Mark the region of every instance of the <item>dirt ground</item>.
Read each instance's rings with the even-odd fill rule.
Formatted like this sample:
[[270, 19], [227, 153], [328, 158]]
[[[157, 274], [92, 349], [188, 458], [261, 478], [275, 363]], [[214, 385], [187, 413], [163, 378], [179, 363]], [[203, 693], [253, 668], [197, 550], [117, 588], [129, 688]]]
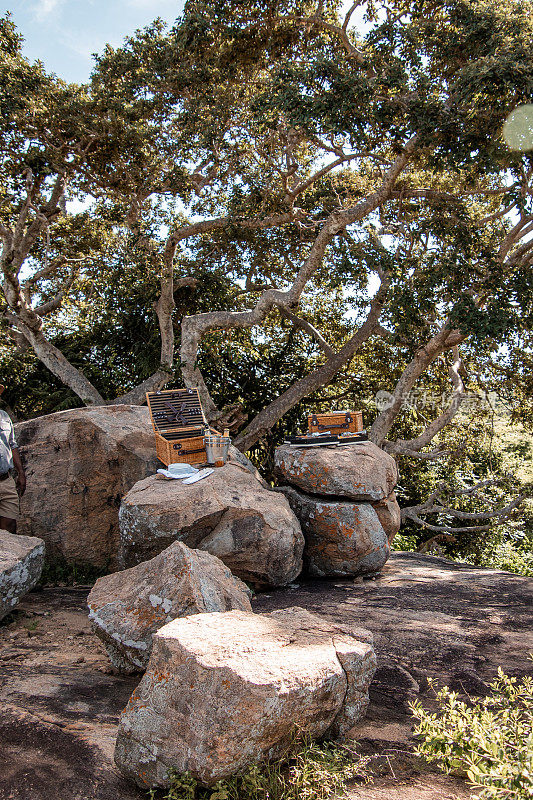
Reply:
[[[395, 553], [377, 580], [302, 582], [292, 588], [261, 594], [253, 600], [257, 612], [298, 605], [347, 625], [363, 625], [373, 631], [379, 666], [371, 690], [371, 705], [366, 720], [353, 731], [359, 753], [371, 756], [372, 783], [352, 786], [350, 797], [365, 800], [461, 800], [471, 796], [463, 780], [444, 775], [414, 756], [408, 702], [416, 697], [431, 706], [426, 680], [429, 676], [469, 694], [484, 694], [500, 663], [508, 673], [519, 675], [532, 671], [526, 655], [532, 649], [533, 581], [504, 573], [460, 567], [442, 559]], [[13, 614], [0, 625], [0, 800], [139, 800], [148, 796], [122, 779], [112, 763], [118, 717], [139, 678], [119, 676], [112, 670], [99, 640], [92, 634], [86, 612], [87, 587], [48, 588], [28, 594]]]

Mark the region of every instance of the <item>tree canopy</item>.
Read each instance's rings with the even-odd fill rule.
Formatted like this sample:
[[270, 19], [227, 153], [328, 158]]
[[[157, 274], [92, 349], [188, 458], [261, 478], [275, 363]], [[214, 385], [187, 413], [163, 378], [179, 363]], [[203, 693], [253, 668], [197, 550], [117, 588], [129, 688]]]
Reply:
[[[145, 392], [176, 382], [198, 387], [210, 421], [232, 425], [241, 449], [255, 448], [282, 419], [293, 419], [305, 398], [365, 398], [372, 440], [393, 454], [428, 462], [450, 453], [445, 434], [469, 394], [495, 392], [513, 400], [515, 418], [531, 423], [531, 351], [533, 231], [533, 151], [512, 151], [501, 136], [507, 115], [533, 98], [533, 3], [472, 0], [364, 1], [346, 10], [340, 2], [190, 0], [170, 29], [160, 20], [98, 56], [87, 85], [68, 84], [22, 56], [21, 39], [8, 16], [0, 21], [0, 142], [4, 363], [15, 358], [42, 388], [47, 382], [34, 357], [54, 376], [49, 385], [57, 393], [64, 384], [82, 403], [143, 402]], [[423, 387], [446, 395], [447, 401], [431, 416], [406, 413], [406, 398]], [[371, 401], [378, 390], [388, 393], [380, 406]]]

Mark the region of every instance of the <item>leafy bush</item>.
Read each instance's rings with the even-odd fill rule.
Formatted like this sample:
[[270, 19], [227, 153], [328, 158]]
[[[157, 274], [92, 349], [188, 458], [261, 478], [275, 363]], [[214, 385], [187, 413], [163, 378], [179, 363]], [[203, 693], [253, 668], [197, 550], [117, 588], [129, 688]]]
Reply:
[[[285, 756], [277, 761], [248, 767], [243, 773], [218, 782], [210, 788], [202, 788], [189, 773], [172, 775], [171, 786], [160, 800], [330, 800], [347, 796], [347, 781], [358, 779], [367, 782], [366, 766], [369, 759], [360, 756], [348, 746], [330, 742], [316, 743], [306, 734], [299, 731]], [[153, 800], [160, 797], [154, 790], [150, 790], [149, 797]]]
[[506, 571], [525, 576], [533, 576], [533, 552], [517, 545], [511, 540], [506, 541], [504, 540], [494, 544], [489, 541], [476, 563], [480, 566]]
[[426, 712], [420, 703], [413, 704], [412, 709], [419, 722], [414, 732], [422, 739], [417, 748], [417, 753], [430, 761], [437, 761], [445, 771], [466, 775], [473, 787], [482, 791], [473, 797], [479, 800], [523, 800], [533, 797], [533, 679], [527, 676], [521, 680], [505, 675], [500, 667], [497, 678], [490, 686], [491, 694], [470, 704], [460, 701], [456, 693], [445, 687], [435, 695], [441, 710], [435, 714]]
[[39, 583], [44, 586], [52, 586], [93, 585], [99, 577], [109, 574], [110, 570], [109, 563], [102, 567], [97, 567], [90, 564], [76, 564], [68, 563], [64, 558], [56, 556], [53, 560], [47, 559], [44, 565]]

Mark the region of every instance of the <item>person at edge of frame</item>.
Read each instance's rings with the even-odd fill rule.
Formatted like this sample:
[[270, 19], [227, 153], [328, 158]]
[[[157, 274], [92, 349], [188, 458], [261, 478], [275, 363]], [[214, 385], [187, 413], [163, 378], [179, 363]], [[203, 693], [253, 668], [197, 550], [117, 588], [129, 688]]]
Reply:
[[[0, 408], [0, 528], [11, 533], [16, 533], [19, 510], [19, 501], [26, 489], [26, 478], [15, 436], [13, 423], [8, 414]], [[17, 473], [16, 482], [11, 473], [14, 467]], [[0, 383], [0, 396], [6, 387]]]

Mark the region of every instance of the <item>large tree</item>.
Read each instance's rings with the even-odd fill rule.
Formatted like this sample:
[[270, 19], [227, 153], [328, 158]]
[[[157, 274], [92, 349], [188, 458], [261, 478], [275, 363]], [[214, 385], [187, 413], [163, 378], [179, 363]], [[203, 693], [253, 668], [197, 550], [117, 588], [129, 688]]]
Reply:
[[[253, 417], [237, 437], [238, 446], [247, 451], [304, 398], [331, 383], [365, 349], [387, 349], [391, 363], [388, 399], [371, 425], [371, 439], [392, 453], [431, 459], [443, 452], [432, 443], [452, 420], [467, 393], [503, 370], [510, 380], [522, 377], [521, 392], [529, 377], [512, 368], [521, 349], [530, 360], [531, 266], [533, 258], [532, 155], [509, 150], [500, 134], [507, 115], [533, 96], [533, 7], [531, 2], [487, 2], [480, 0], [356, 3], [344, 14], [338, 2], [220, 2], [194, 0], [169, 32], [159, 22], [99, 56], [89, 85], [69, 86], [22, 58], [19, 40], [9, 20], [2, 21], [2, 203], [0, 211], [5, 319], [18, 346], [30, 346], [47, 367], [86, 403], [142, 402], [145, 390], [160, 388], [180, 374], [186, 386], [198, 386], [209, 419], [229, 418], [214, 400], [204, 356], [224, 331], [223, 347], [247, 331], [259, 341], [281, 324], [309, 337], [309, 367]], [[105, 399], [87, 375], [90, 367], [76, 366], [52, 341], [66, 317], [76, 326], [88, 283], [106, 280], [112, 253], [120, 253], [125, 286], [140, 266], [159, 288], [153, 304], [160, 331], [160, 361], [145, 380]], [[406, 396], [429, 375], [450, 380], [450, 404], [408, 438], [399, 436]], [[176, 289], [181, 286], [201, 292], [207, 274], [226, 278], [225, 303], [175, 318]], [[74, 199], [86, 204], [72, 214]]]

